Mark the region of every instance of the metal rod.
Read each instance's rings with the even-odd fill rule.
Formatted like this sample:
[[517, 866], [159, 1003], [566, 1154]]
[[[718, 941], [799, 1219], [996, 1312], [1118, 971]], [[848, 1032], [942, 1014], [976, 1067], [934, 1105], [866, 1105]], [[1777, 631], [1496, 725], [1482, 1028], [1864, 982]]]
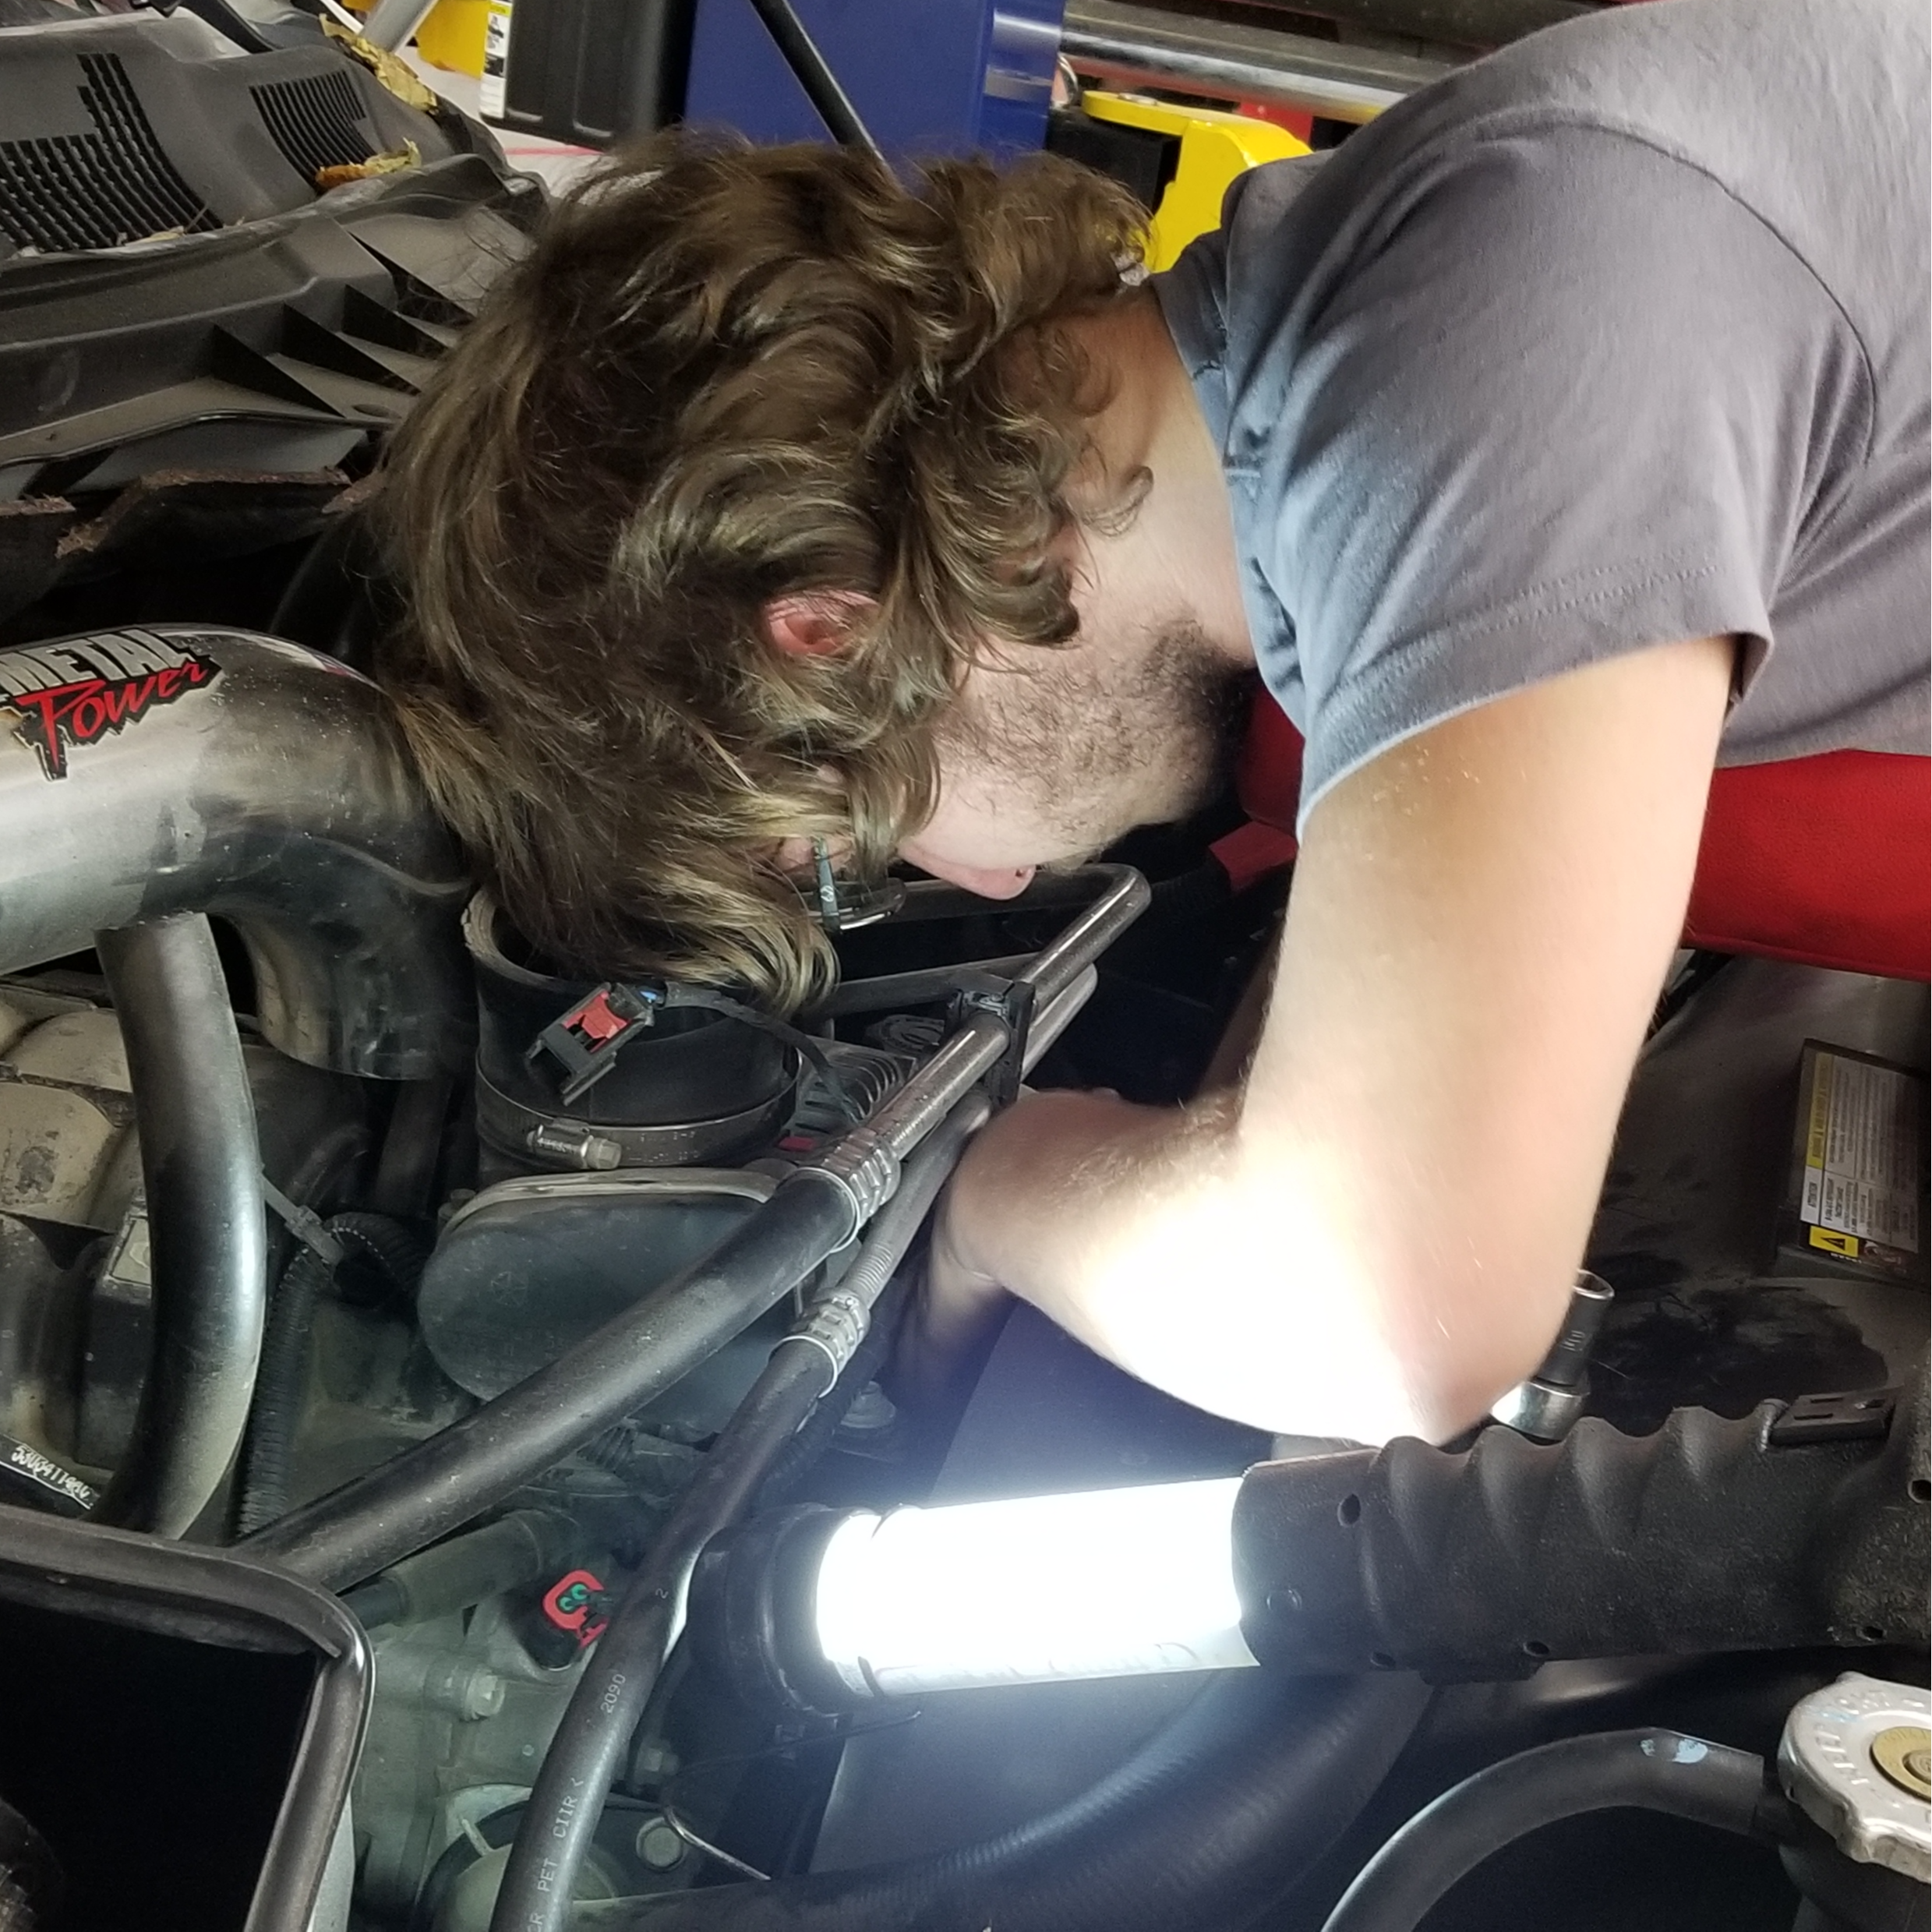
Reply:
[[1010, 1046], [1010, 1033], [1003, 1019], [990, 1010], [974, 1012], [917, 1072], [879, 1107], [867, 1124], [873, 1135], [898, 1159], [902, 1160], [925, 1139], [959, 1100], [998, 1065]]
[[[813, 107], [838, 143], [860, 149], [884, 165], [885, 158], [865, 126], [847, 94], [804, 26], [789, 0], [751, 0], [754, 7]], [[401, 0], [385, 0], [385, 4], [401, 4]]]
[[1061, 53], [1079, 73], [1133, 87], [1160, 87], [1233, 101], [1262, 101], [1309, 108], [1329, 118], [1364, 123], [1407, 94], [1453, 70], [1450, 65], [1274, 31], [1208, 21], [1108, 0], [1068, 0], [1061, 37]]
[[1080, 905], [1090, 900], [1099, 883], [1111, 878], [1115, 867], [1091, 864], [1067, 869], [1043, 872], [1020, 894], [1009, 899], [991, 900], [980, 894], [938, 879], [923, 879], [908, 882], [902, 908], [895, 916], [895, 924], [964, 917], [1007, 919], [1019, 915]]
[[266, 1299], [266, 1227], [255, 1115], [232, 1009], [207, 919], [196, 913], [97, 936], [97, 945], [126, 1048], [141, 1152], [153, 1283], [154, 1335], [150, 1358], [132, 1435], [96, 1514], [101, 1522], [175, 1537], [185, 1533], [217, 1491], [246, 1425], [262, 1343]]
[[1022, 1072], [1029, 1075], [1091, 998], [1098, 986], [1098, 968], [1090, 965], [1060, 992], [1038, 1005], [1030, 1027]]
[[362, 37], [379, 48], [392, 52], [405, 44], [417, 30], [436, 3], [436, 0], [378, 0], [358, 28]]
[[1104, 891], [1019, 973], [1020, 977], [1033, 984], [1040, 1002], [1051, 1001], [1060, 994], [1146, 909], [1151, 899], [1151, 891], [1143, 875], [1128, 866], [1113, 865], [1085, 868], [1086, 875], [1104, 881]]
[[804, 1016], [807, 1022], [926, 1004], [946, 999], [959, 989], [960, 974], [968, 971], [1005, 977], [1015, 974], [1033, 955], [1029, 953], [975, 960], [950, 966], [921, 969], [842, 983]]
[[[1011, 1044], [1008, 1028], [998, 1015], [989, 1010], [973, 1013], [907, 1083], [883, 1102], [867, 1124], [873, 1134], [901, 1160], [926, 1138], [957, 1103], [998, 1064]], [[1131, 868], [1119, 867], [1122, 878], [1022, 975], [1039, 987], [1038, 1012], [1045, 1044], [1050, 1044], [1090, 994], [1097, 978], [1091, 962], [1143, 908], [1150, 895], [1144, 879]]]

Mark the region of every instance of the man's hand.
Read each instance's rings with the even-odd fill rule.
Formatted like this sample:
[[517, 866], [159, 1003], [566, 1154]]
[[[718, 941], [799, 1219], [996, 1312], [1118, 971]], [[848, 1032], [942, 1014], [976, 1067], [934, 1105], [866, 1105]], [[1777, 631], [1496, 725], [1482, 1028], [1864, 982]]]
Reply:
[[1270, 1013], [1245, 1090], [1162, 1111], [1090, 1095], [1041, 1095], [983, 1132], [956, 1175], [943, 1210], [927, 1327], [940, 1347], [984, 1318], [994, 1282], [1020, 1294], [1128, 1370], [1200, 1406], [1277, 1432], [1356, 1437], [1453, 1434], [1534, 1368], [1559, 1326], [1590, 1224], [1624, 1090], [1683, 920], [1731, 676], [1729, 643], [1698, 639], [1605, 662], [1462, 715], [1392, 750], [1337, 786], [1309, 815]]
[[[1076, 1107], [1104, 1137], [1107, 1125], [1124, 1126], [1125, 1115], [1146, 1116], [1150, 1110], [1129, 1107], [1110, 1091], [1038, 1093], [1023, 1086], [1016, 1101], [974, 1136], [938, 1206], [920, 1294], [906, 1314], [895, 1351], [893, 1376], [895, 1390], [908, 1400], [935, 1399], [950, 1386], [959, 1363], [970, 1359], [985, 1341], [1012, 1298], [994, 1272], [978, 1260], [993, 1231], [987, 1222], [997, 1214], [1010, 1146], [1023, 1159], [1035, 1130], [1047, 1116]], [[989, 1186], [977, 1185], [983, 1169], [991, 1178]]]

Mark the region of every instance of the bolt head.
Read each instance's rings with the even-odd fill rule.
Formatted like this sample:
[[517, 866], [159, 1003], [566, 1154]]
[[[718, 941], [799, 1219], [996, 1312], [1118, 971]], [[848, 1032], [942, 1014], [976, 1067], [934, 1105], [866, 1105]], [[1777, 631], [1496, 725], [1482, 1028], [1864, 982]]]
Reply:
[[648, 1818], [638, 1829], [634, 1845], [638, 1859], [652, 1871], [666, 1872], [675, 1868], [683, 1859], [688, 1848], [676, 1831], [662, 1816]]

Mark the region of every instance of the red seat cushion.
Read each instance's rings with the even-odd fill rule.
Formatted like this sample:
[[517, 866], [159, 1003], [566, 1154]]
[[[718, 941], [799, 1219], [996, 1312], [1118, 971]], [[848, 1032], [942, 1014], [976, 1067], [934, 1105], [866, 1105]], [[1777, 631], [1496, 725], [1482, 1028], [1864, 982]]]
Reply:
[[[1900, 978], [1932, 978], [1932, 761], [1922, 757], [1848, 751], [1766, 765], [1722, 769], [1715, 772], [1684, 938], [1688, 945]], [[1264, 694], [1257, 699], [1237, 773], [1241, 801], [1256, 822], [1230, 835], [1214, 848], [1238, 888], [1293, 857], [1303, 753], [1302, 737], [1277, 705]]]
[[1932, 970], [1932, 762], [1922, 757], [1848, 751], [1771, 764], [1720, 769], [1714, 774], [1697, 871], [1687, 918], [1687, 942], [1721, 951], [1750, 952], [1842, 970], [1925, 980]]

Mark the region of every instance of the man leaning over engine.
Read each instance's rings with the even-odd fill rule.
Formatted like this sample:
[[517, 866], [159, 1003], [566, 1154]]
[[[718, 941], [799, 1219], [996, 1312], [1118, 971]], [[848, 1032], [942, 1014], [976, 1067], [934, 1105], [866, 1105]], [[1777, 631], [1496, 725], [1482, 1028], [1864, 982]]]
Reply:
[[1270, 1010], [1243, 1088], [1175, 1110], [1073, 1093], [1029, 1099], [981, 1133], [945, 1201], [922, 1323], [942, 1351], [1013, 1291], [1131, 1372], [1203, 1407], [1274, 1430], [1366, 1438], [1454, 1432], [1535, 1367], [1561, 1320], [1634, 1060], [1683, 919], [1712, 769], [1845, 748], [1923, 754], [1927, 739], [1927, 43], [1921, 0], [1673, 0], [1539, 34], [1404, 102], [1326, 159], [1260, 169], [1236, 185], [1222, 230], [1151, 281], [1131, 274], [1139, 212], [1107, 184], [1060, 164], [939, 167], [909, 192], [855, 153], [658, 139], [569, 197], [461, 346], [400, 440], [388, 490], [411, 619], [384, 671], [435, 796], [535, 938], [580, 965], [728, 980], [794, 1004], [828, 969], [791, 877], [819, 837], [861, 875], [898, 857], [997, 899], [1140, 824], [1184, 815], [1221, 779], [1233, 699], [1256, 669], [1307, 736], [1298, 864]]

